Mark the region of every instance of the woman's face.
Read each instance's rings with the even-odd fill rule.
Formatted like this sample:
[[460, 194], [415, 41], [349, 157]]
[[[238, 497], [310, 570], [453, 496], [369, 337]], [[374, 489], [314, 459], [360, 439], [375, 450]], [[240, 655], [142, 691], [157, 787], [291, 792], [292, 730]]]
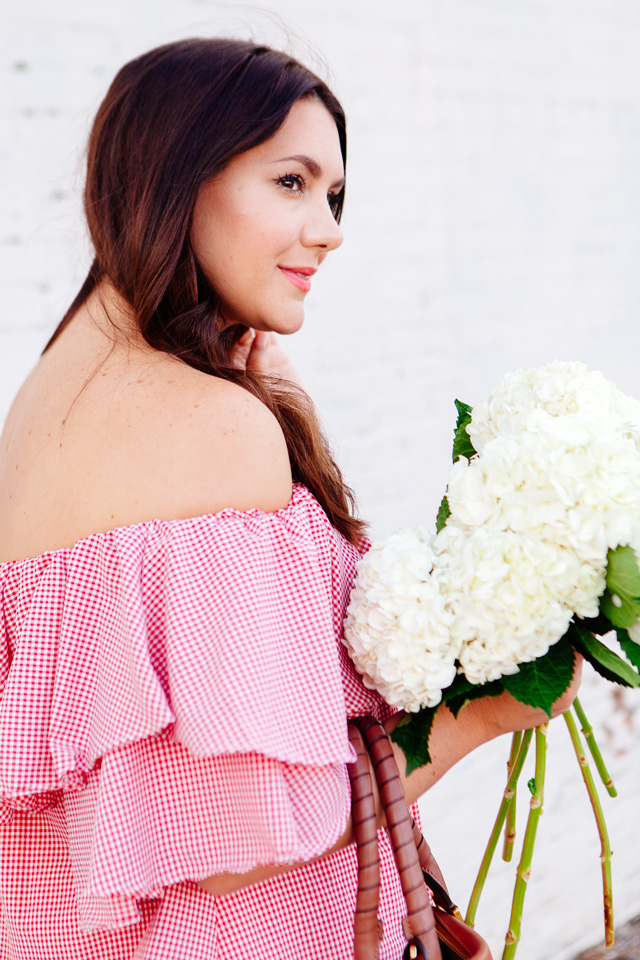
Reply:
[[259, 330], [288, 334], [300, 329], [304, 318], [304, 301], [314, 274], [328, 253], [342, 243], [342, 232], [333, 215], [333, 206], [343, 186], [344, 171], [338, 134], [334, 119], [320, 100], [309, 98], [297, 101], [273, 138], [233, 158], [222, 172], [204, 185], [196, 202], [190, 236], [192, 248], [206, 276], [218, 295], [224, 324], [241, 323]]

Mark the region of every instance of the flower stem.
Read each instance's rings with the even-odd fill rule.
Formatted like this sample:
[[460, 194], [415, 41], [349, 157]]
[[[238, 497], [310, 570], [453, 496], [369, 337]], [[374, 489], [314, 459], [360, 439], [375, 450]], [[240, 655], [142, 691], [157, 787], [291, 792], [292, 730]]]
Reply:
[[520, 861], [517, 869], [509, 928], [506, 937], [502, 960], [513, 960], [520, 937], [522, 914], [525, 894], [530, 876], [533, 851], [538, 823], [543, 807], [546, 760], [546, 737], [548, 724], [544, 724], [536, 728], [536, 759], [534, 780], [529, 783], [532, 794]]
[[[502, 858], [507, 862], [511, 861], [513, 853], [513, 847], [516, 835], [516, 793], [514, 789], [513, 796], [508, 805]], [[509, 780], [517, 758], [522, 739], [522, 731], [518, 731], [513, 734], [510, 754], [507, 764], [508, 780]]]
[[610, 796], [617, 797], [617, 790], [609, 773], [606, 767], [599, 748], [591, 725], [578, 698], [575, 698], [573, 705], [583, 733], [601, 779]]
[[506, 786], [501, 803], [479, 870], [471, 895], [465, 921], [470, 926], [474, 925], [478, 905], [488, 872], [502, 829], [509, 807], [513, 799], [517, 782], [523, 766], [532, 736], [533, 730], [526, 730], [522, 736], [520, 747]]
[[569, 710], [563, 714], [566, 722], [594, 813], [601, 844], [601, 857], [604, 909], [605, 935], [605, 944], [610, 947], [614, 942], [611, 860], [612, 853], [604, 816], [593, 778], [582, 744], [576, 724], [571, 714]]

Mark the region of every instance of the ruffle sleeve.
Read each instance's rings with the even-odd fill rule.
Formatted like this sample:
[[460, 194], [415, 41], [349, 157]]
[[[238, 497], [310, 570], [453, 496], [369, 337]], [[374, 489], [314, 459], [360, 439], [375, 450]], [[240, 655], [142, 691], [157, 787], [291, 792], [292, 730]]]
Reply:
[[334, 529], [310, 492], [296, 483], [289, 507], [275, 513], [227, 511], [186, 520], [145, 522], [88, 537], [71, 548], [0, 566], [2, 613], [0, 620], [0, 801], [6, 819], [15, 811], [37, 811], [61, 801], [83, 928], [119, 927], [138, 921], [137, 899], [160, 895], [167, 885], [223, 872], [245, 872], [260, 864], [287, 863], [314, 857], [332, 845], [344, 829], [348, 815], [349, 791], [344, 764], [353, 758], [346, 731], [345, 691], [338, 640], [356, 563], [367, 544], [358, 552]]

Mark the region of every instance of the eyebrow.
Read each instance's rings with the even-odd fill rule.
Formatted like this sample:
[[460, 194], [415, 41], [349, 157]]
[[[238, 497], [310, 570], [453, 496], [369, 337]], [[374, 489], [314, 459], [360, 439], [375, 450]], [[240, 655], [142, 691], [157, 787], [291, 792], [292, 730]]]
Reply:
[[[272, 162], [277, 163], [288, 161], [293, 161], [298, 162], [306, 166], [312, 176], [317, 179], [321, 177], [323, 172], [321, 167], [316, 160], [306, 155], [300, 154], [282, 158]], [[345, 178], [343, 177], [331, 185], [331, 189], [341, 189], [345, 183]]]

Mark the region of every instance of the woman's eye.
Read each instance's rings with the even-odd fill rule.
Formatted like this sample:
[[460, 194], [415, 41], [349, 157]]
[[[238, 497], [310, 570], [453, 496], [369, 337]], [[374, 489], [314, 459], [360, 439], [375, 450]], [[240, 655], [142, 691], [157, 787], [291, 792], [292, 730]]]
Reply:
[[284, 189], [291, 193], [301, 193], [305, 185], [304, 178], [298, 174], [291, 174], [278, 177], [275, 182]]
[[331, 211], [334, 217], [338, 216], [340, 210], [342, 198], [342, 191], [336, 194], [329, 193], [327, 196], [328, 203]]

